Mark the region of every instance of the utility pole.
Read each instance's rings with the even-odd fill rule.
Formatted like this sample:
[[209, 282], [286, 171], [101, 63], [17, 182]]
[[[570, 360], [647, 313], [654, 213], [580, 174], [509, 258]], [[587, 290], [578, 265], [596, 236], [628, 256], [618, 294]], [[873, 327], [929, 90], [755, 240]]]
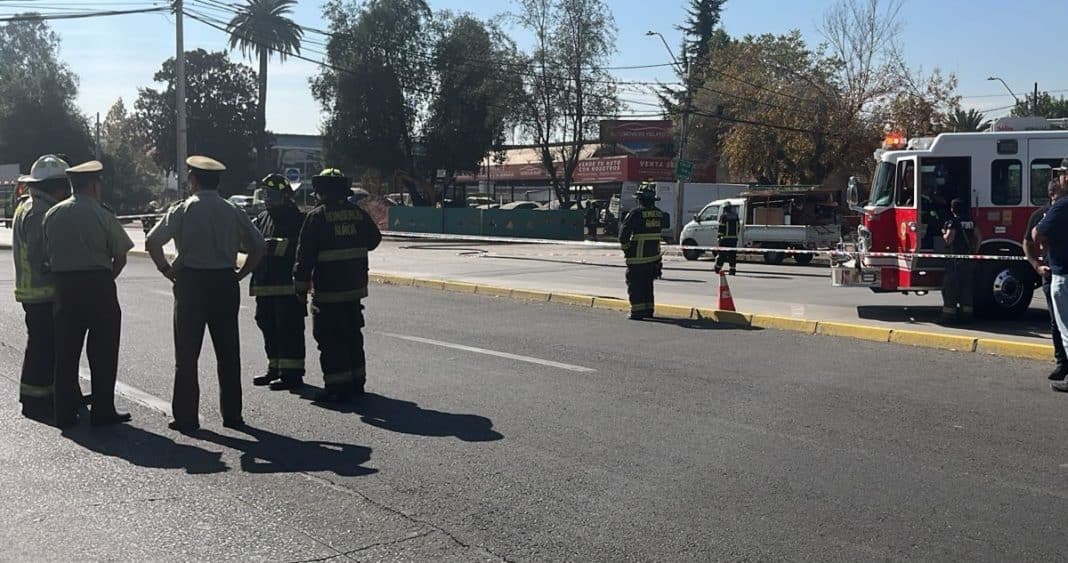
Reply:
[[[684, 50], [683, 54], [685, 89], [678, 157], [679, 163], [685, 159], [685, 151], [688, 139], [689, 117], [691, 107], [690, 58]], [[684, 200], [683, 193], [685, 182], [678, 174], [678, 165], [676, 171], [676, 215], [673, 226], [674, 240], [675, 244], [682, 244], [681, 237], [681, 231], [683, 226]]]
[[185, 69], [183, 17], [183, 0], [175, 0], [176, 32], [176, 125], [177, 133], [176, 145], [177, 149], [176, 170], [177, 194], [179, 199], [183, 198], [185, 191], [185, 177], [183, 173], [187, 156], [186, 80]]
[[1033, 101], [1033, 114], [1038, 117], [1039, 107], [1038, 98], [1039, 94], [1038, 83], [1037, 80], [1034, 84]]
[[100, 115], [98, 111], [96, 114], [96, 121], [95, 144], [95, 159], [99, 161], [101, 158], [100, 131], [101, 127], [100, 122]]

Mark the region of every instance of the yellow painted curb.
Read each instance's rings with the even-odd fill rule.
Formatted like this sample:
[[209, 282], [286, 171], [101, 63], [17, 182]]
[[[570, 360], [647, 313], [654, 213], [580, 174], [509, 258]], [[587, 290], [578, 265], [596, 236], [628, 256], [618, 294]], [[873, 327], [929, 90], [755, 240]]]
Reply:
[[828, 336], [846, 337], [881, 342], [889, 342], [891, 329], [834, 322], [818, 322], [817, 327], [817, 334]]
[[784, 330], [800, 332], [808, 334], [814, 334], [816, 330], [818, 323], [814, 321], [766, 315], [753, 315], [751, 318], [751, 326], [759, 328], [779, 330]]
[[674, 305], [669, 305], [655, 304], [654, 316], [663, 318], [684, 319], [691, 319], [694, 315], [694, 309], [690, 307]]
[[627, 313], [630, 313], [630, 306], [629, 301], [620, 299], [611, 298], [595, 297], [593, 301], [592, 307], [595, 308]]
[[455, 282], [445, 281], [444, 284], [443, 289], [447, 291], [466, 293], [475, 293], [478, 286], [475, 284], [459, 282]]
[[588, 307], [592, 307], [594, 300], [593, 296], [564, 293], [552, 293], [549, 300], [554, 303], [558, 303], [576, 306]]
[[971, 352], [975, 351], [977, 338], [972, 337], [893, 329], [890, 335], [890, 342], [898, 344], [955, 351], [962, 351]]
[[1009, 341], [993, 339], [985, 339], [979, 338], [977, 343], [975, 352], [979, 353], [1045, 361], [1050, 361], [1053, 357], [1053, 345], [1044, 345]]
[[511, 297], [515, 299], [519, 299], [537, 301], [549, 301], [550, 297], [550, 293], [548, 292], [534, 290], [516, 289], [511, 290]]
[[475, 294], [507, 298], [511, 296], [512, 290], [508, 288], [484, 285], [477, 285]]
[[425, 279], [421, 279], [415, 278], [412, 286], [419, 288], [425, 288], [443, 290], [445, 282], [442, 280]]
[[714, 322], [738, 326], [743, 326], [747, 327], [751, 326], [753, 315], [729, 311], [715, 309], [695, 308], [695, 318], [702, 320], [710, 320]]

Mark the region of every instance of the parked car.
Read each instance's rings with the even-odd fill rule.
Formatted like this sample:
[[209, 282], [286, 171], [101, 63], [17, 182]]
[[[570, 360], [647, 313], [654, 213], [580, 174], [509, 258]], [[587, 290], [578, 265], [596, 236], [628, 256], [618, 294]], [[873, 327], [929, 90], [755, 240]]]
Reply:
[[251, 217], [254, 218], [258, 216], [265, 208], [264, 204], [255, 200], [252, 196], [242, 195], [233, 195], [228, 198], [229, 202], [245, 212]]
[[539, 209], [540, 207], [538, 203], [530, 201], [516, 201], [501, 205], [500, 209], [504, 210], [523, 209]]

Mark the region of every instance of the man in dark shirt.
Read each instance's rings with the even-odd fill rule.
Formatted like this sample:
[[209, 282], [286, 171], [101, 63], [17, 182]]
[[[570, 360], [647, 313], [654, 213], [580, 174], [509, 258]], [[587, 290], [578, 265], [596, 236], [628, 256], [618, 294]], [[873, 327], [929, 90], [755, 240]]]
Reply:
[[1023, 247], [1025, 256], [1031, 266], [1039, 275], [1043, 281], [1042, 290], [1045, 297], [1049, 313], [1051, 336], [1054, 348], [1055, 369], [1048, 376], [1049, 380], [1062, 381], [1068, 373], [1068, 361], [1062, 339], [1053, 311], [1053, 305], [1051, 297], [1051, 286], [1052, 276], [1048, 263], [1048, 258], [1039, 252], [1033, 236], [1033, 230], [1039, 223], [1051, 206], [1061, 196], [1059, 180], [1050, 180], [1048, 187], [1048, 193], [1051, 203], [1035, 211], [1029, 219], [1023, 242]]
[[[1033, 231], [1032, 236], [1037, 243], [1045, 249], [1051, 274], [1051, 297], [1054, 315], [1062, 340], [1062, 345], [1068, 344], [1064, 341], [1068, 333], [1068, 198], [1060, 198], [1050, 208]], [[1061, 193], [1068, 191], [1068, 157], [1053, 171], [1057, 174]], [[1068, 392], [1068, 381], [1054, 381], [1051, 386], [1054, 390]]]
[[[942, 323], [969, 322], [973, 319], [973, 287], [976, 265], [972, 259], [947, 259], [942, 292], [943, 300]], [[969, 221], [963, 214], [963, 203], [959, 198], [951, 201], [951, 217], [942, 228], [943, 238], [949, 253], [956, 255], [969, 255], [973, 253], [978, 243], [973, 222]]]

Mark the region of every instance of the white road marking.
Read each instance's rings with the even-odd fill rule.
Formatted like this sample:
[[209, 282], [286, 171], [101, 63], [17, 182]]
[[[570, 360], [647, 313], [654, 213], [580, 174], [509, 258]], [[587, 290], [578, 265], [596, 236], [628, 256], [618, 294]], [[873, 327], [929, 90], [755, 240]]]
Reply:
[[[135, 403], [161, 413], [169, 418], [173, 418], [170, 402], [150, 394], [144, 391], [124, 383], [117, 380], [115, 390], [116, 394]], [[79, 374], [82, 380], [91, 381], [90, 370], [84, 366], [79, 369]], [[198, 417], [201, 423], [204, 423], [203, 417]]]
[[381, 335], [404, 340], [487, 355], [510, 359], [523, 362], [547, 366], [582, 373], [592, 373], [597, 371], [595, 369], [531, 357], [458, 344], [411, 336], [381, 332], [375, 332]]

